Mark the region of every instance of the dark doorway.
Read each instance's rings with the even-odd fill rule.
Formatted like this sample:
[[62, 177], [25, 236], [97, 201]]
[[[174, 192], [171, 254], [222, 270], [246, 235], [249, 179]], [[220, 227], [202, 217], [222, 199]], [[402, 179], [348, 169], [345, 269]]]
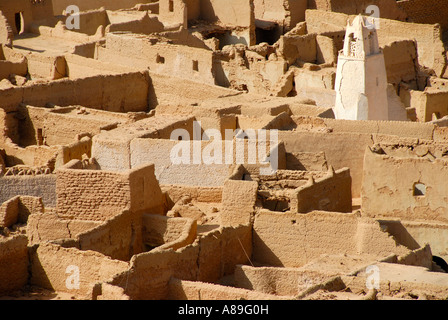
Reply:
[[15, 13], [15, 22], [16, 30], [17, 34], [20, 34], [24, 32], [24, 27], [23, 12], [17, 12], [19, 13]]
[[256, 43], [259, 44], [265, 42], [269, 44], [270, 45], [272, 45], [277, 42], [282, 34], [281, 30], [282, 28], [277, 24], [271, 24], [267, 26], [257, 27], [256, 28]]

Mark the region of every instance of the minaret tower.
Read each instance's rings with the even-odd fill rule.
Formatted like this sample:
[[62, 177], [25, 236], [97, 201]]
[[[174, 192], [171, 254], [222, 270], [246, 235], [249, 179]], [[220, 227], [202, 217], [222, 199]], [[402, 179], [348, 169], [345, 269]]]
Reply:
[[384, 56], [379, 47], [377, 33], [373, 24], [370, 24], [366, 17], [359, 15], [354, 20], [352, 24], [348, 23], [345, 38], [343, 50], [340, 51], [338, 59], [335, 89], [336, 93], [336, 98], [334, 110], [336, 119], [359, 120], [388, 120], [387, 76], [385, 65]]

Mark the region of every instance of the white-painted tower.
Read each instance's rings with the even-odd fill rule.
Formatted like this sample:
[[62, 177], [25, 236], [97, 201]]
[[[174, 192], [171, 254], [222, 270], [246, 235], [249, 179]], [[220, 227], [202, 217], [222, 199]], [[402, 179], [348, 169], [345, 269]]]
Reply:
[[385, 65], [384, 56], [379, 47], [377, 33], [373, 24], [370, 24], [366, 17], [359, 15], [354, 20], [352, 24], [348, 23], [345, 37], [344, 48], [340, 51], [338, 59], [335, 89], [336, 91], [336, 98], [334, 110], [336, 119], [359, 120], [388, 120], [388, 112], [387, 77]]

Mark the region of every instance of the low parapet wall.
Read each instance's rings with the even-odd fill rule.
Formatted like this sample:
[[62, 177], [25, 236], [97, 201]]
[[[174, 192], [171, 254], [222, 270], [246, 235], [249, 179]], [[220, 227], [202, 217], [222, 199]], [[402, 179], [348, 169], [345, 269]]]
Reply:
[[154, 165], [151, 164], [120, 172], [100, 170], [75, 169], [76, 165], [80, 165], [80, 161], [73, 160], [57, 170], [56, 193], [57, 191], [57, 214], [61, 217], [72, 219], [96, 221], [105, 221], [122, 212], [122, 210], [128, 209], [134, 212], [146, 212], [159, 214], [162, 213], [163, 196], [154, 174]]
[[[30, 250], [30, 271], [31, 273], [30, 284], [59, 292], [67, 292], [79, 297], [91, 299], [94, 286], [98, 283], [112, 279], [114, 275], [127, 270], [129, 265], [127, 262], [113, 260], [99, 253], [91, 251], [82, 251], [75, 248], [64, 248], [58, 245], [49, 243], [42, 243]], [[76, 280], [79, 281], [78, 286]]]
[[429, 220], [448, 223], [448, 215], [445, 182], [448, 176], [447, 160], [443, 158], [430, 159], [422, 157], [396, 157], [385, 154], [377, 154], [368, 149], [365, 153], [362, 192], [362, 210], [368, 217], [392, 217], [410, 221]]
[[197, 225], [196, 220], [185, 218], [172, 218], [164, 216], [149, 214], [143, 214], [143, 243], [151, 247], [158, 247], [154, 250], [167, 250], [171, 249], [176, 250], [191, 244], [195, 241], [197, 234]]
[[91, 108], [117, 112], [132, 112], [147, 111], [148, 107], [149, 87], [149, 76], [147, 72], [135, 72], [117, 75], [100, 75], [72, 80], [64, 79], [57, 80], [47, 83], [43, 83], [27, 86], [0, 90], [0, 95], [2, 98], [2, 107], [13, 110], [21, 103], [27, 104], [39, 107], [44, 107], [49, 102], [61, 106], [80, 105]]
[[25, 176], [5, 176], [0, 178], [0, 204], [16, 196], [26, 196], [41, 197], [43, 202], [46, 207], [56, 207], [56, 175], [51, 174], [49, 175]]
[[[169, 283], [169, 290], [168, 299], [173, 300], [289, 300], [293, 298], [292, 296], [285, 296], [281, 297], [276, 295], [263, 293], [255, 291], [239, 288], [201, 282], [181, 280], [173, 278]], [[260, 309], [255, 309], [259, 311]]]
[[351, 181], [350, 171], [347, 167], [337, 171], [335, 171], [331, 166], [326, 177], [316, 180], [312, 179], [305, 185], [297, 189], [295, 194], [297, 201], [296, 203], [291, 203], [295, 206], [290, 209], [299, 213], [306, 213], [315, 210], [321, 210], [337, 212], [352, 212], [352, 204]]
[[[378, 35], [379, 45], [383, 46], [399, 39], [404, 40], [415, 40], [417, 44], [417, 48], [420, 64], [435, 71], [438, 76], [442, 76], [445, 70], [446, 63], [446, 59], [444, 55], [445, 49], [441, 37], [442, 32], [440, 25], [432, 24], [420, 24], [404, 22], [394, 20], [379, 18], [380, 28], [377, 29]], [[318, 10], [307, 10], [306, 15], [307, 29], [309, 33], [319, 33], [345, 30], [347, 24], [347, 20], [356, 17], [340, 13]]]
[[253, 260], [263, 265], [282, 267], [300, 267], [324, 254], [358, 254], [367, 253], [378, 258], [383, 258], [392, 254], [403, 255], [409, 251], [407, 247], [398, 245], [390, 235], [382, 231], [378, 222], [372, 219], [364, 219], [355, 213], [344, 213], [322, 212], [316, 211], [306, 214], [280, 213], [263, 210], [255, 216], [254, 224], [253, 249]]
[[232, 274], [236, 265], [247, 263], [252, 251], [252, 234], [250, 226], [241, 226], [237, 228], [221, 228], [203, 235], [191, 245], [182, 248], [176, 251], [172, 250], [156, 250], [136, 255], [132, 258], [128, 272], [107, 283], [122, 287], [131, 299], [165, 299], [170, 296], [169, 283], [172, 277], [184, 280], [211, 282], [216, 282], [224, 276]]
[[7, 294], [13, 291], [21, 289], [28, 281], [28, 268], [29, 262], [27, 245], [28, 241], [26, 235], [19, 235], [9, 238], [4, 238], [0, 236], [0, 295]]

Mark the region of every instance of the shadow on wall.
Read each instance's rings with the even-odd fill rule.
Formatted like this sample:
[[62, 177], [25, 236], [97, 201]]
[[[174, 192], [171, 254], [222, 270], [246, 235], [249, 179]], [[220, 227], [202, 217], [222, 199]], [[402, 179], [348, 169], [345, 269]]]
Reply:
[[[263, 257], [263, 261], [253, 260], [257, 258], [252, 257], [252, 263], [266, 267], [272, 266], [273, 267], [286, 267], [280, 258], [270, 248], [260, 236], [257, 232], [253, 232], [253, 245], [255, 250], [262, 253]], [[294, 224], [293, 220], [291, 223]]]
[[377, 220], [380, 224], [381, 228], [392, 236], [396, 242], [409, 248], [410, 250], [414, 250], [420, 248], [421, 246], [412, 236], [400, 221], [394, 220]]
[[[56, 290], [52, 284], [43, 265], [39, 258], [39, 254], [38, 256], [37, 251], [39, 245], [35, 245], [31, 247], [29, 247], [29, 260], [30, 258], [29, 268], [32, 268], [32, 274], [34, 278], [38, 278], [39, 280], [39, 286], [47, 289], [52, 291], [56, 291]], [[33, 280], [29, 279], [30, 284], [33, 284]]]

